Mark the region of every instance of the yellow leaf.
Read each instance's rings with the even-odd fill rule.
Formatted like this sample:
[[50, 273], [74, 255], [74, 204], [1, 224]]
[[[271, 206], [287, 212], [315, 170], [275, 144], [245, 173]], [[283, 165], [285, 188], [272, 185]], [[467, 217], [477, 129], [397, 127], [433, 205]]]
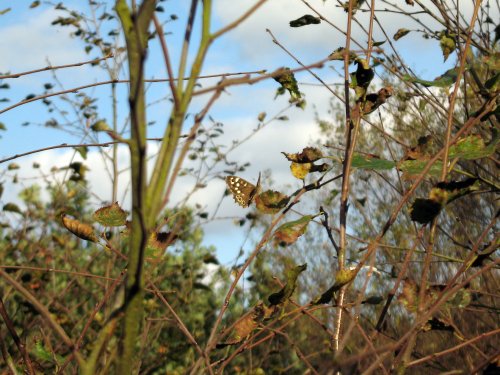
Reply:
[[304, 180], [307, 175], [311, 169], [312, 167], [312, 163], [298, 163], [292, 162], [290, 168], [293, 176], [299, 179]]

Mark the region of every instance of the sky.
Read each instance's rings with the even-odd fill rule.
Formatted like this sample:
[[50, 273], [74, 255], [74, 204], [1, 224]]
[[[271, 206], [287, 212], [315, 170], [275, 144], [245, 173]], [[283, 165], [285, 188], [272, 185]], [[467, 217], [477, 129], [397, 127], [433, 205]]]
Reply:
[[[267, 70], [272, 71], [283, 66], [294, 67], [298, 66], [284, 51], [275, 44], [266, 29], [270, 30], [284, 47], [306, 65], [322, 59], [346, 43], [343, 35], [324, 22], [301, 28], [289, 28], [289, 21], [313, 12], [300, 0], [269, 0], [251, 18], [215, 42], [209, 51], [201, 74]], [[11, 7], [11, 11], [0, 16], [0, 72], [22, 72], [51, 65], [68, 64], [89, 60], [97, 56], [96, 52], [85, 53], [82, 42], [70, 35], [71, 28], [52, 27], [51, 22], [62, 14], [43, 1], [39, 7], [30, 10], [31, 1], [3, 1], [0, 10]], [[284, 113], [290, 121], [274, 121], [263, 127], [252, 138], [227, 156], [232, 161], [251, 162], [251, 166], [241, 177], [255, 183], [259, 172], [272, 171], [273, 186], [264, 187], [276, 189], [287, 185], [300, 186], [289, 172], [289, 165], [280, 152], [297, 152], [315, 142], [320, 136], [315, 117], [332, 119], [328, 111], [332, 95], [324, 87], [306, 85], [317, 82], [308, 72], [295, 75], [308, 104], [305, 110], [292, 107]], [[266, 111], [268, 119], [289, 107], [287, 96], [275, 97], [277, 82], [270, 80], [253, 85], [233, 87], [226, 90], [210, 111], [211, 119], [224, 124], [224, 134], [216, 140], [221, 144], [230, 144], [233, 140], [245, 138], [258, 126], [257, 115]], [[26, 121], [42, 125], [53, 116], [41, 102], [34, 102], [0, 114], [0, 121], [8, 129], [0, 133], [0, 159], [56, 144], [88, 142], [88, 140], [57, 130], [38, 125], [22, 126]], [[79, 158], [70, 148], [42, 152], [13, 160], [22, 168], [15, 171], [6, 170], [8, 163], [0, 164], [0, 179], [6, 187], [0, 203], [15, 201], [19, 190], [37, 180], [41, 172], [48, 173], [53, 166], [62, 167]], [[452, 67], [457, 58], [453, 53], [445, 64], [437, 41], [423, 39], [419, 33], [414, 32], [394, 43], [409, 67], [422, 78], [432, 79]], [[232, 224], [233, 218], [244, 216], [247, 212], [226, 196], [218, 209], [217, 216], [222, 218], [205, 227], [205, 243], [215, 245], [222, 260], [228, 263], [238, 251], [245, 231]], [[161, 21], [169, 20], [174, 13], [179, 19], [165, 23], [166, 37], [175, 71], [185, 24], [188, 1], [169, 0], [159, 3], [165, 11], [157, 14]], [[53, 72], [42, 72], [0, 82], [10, 84], [10, 90], [0, 90], [0, 98], [8, 97], [11, 102], [0, 102], [0, 111], [31, 94], [41, 94], [45, 83], [54, 81]], [[110, 200], [110, 185], [100, 154], [94, 148], [85, 161], [90, 167], [88, 178], [91, 186], [95, 208]], [[78, 67], [58, 70], [56, 90], [68, 89], [109, 79], [101, 69], [86, 65]], [[256, 1], [214, 0], [212, 29], [216, 30], [237, 18]], [[218, 206], [225, 189], [223, 179], [210, 180], [207, 188], [191, 197], [189, 204], [198, 203], [212, 214]], [[347, 17], [334, 0], [309, 0], [310, 4], [337, 27], [345, 29]], [[161, 101], [148, 108], [148, 121], [156, 121], [148, 129], [150, 137], [161, 137], [170, 108], [168, 102]], [[157, 40], [152, 39], [145, 74], [150, 78], [165, 78], [165, 69]], [[413, 30], [419, 27], [393, 13], [381, 12], [378, 17], [390, 37], [401, 27]], [[96, 97], [100, 117], [108, 120], [111, 116], [109, 85], [81, 91]], [[342, 62], [331, 62], [316, 72], [328, 83], [341, 83]], [[148, 85], [148, 101], [153, 104], [168, 94], [168, 87], [164, 82]], [[128, 114], [126, 84], [118, 87], [119, 109], [119, 123], [124, 124]], [[192, 185], [192, 179], [182, 177], [174, 189], [172, 203], [181, 200]], [[207, 96], [194, 98], [186, 124], [192, 124], [192, 115], [205, 104]], [[124, 207], [128, 207], [128, 180], [124, 172], [120, 189], [120, 197]], [[86, 1], [64, 1], [64, 6], [89, 13]], [[358, 25], [353, 25], [353, 37], [362, 44], [366, 45], [366, 37]], [[120, 166], [126, 169], [128, 156], [126, 147], [119, 147]], [[471, 1], [461, 1], [467, 18], [471, 16]], [[361, 25], [368, 26], [368, 13], [357, 12]], [[373, 39], [379, 41], [387, 39], [376, 25]], [[430, 28], [441, 29], [431, 18], [421, 18]], [[200, 80], [201, 88], [213, 85], [218, 79]], [[193, 32], [193, 42], [198, 41], [199, 29], [198, 23]], [[158, 144], [150, 143], [149, 154], [154, 154]], [[40, 171], [32, 168], [33, 161], [42, 164]], [[399, 1], [401, 8], [411, 11], [411, 7]], [[112, 0], [106, 3], [108, 12], [112, 12]], [[12, 185], [14, 175], [18, 176], [20, 183]], [[111, 140], [102, 135], [98, 140], [107, 141]], [[126, 71], [121, 71], [121, 78], [125, 78]], [[204, 126], [211, 126], [207, 118]], [[66, 116], [75, 118], [70, 111]], [[213, 170], [219, 174], [223, 168]], [[104, 26], [104, 33], [111, 29]], [[383, 47], [390, 48], [387, 42]]]

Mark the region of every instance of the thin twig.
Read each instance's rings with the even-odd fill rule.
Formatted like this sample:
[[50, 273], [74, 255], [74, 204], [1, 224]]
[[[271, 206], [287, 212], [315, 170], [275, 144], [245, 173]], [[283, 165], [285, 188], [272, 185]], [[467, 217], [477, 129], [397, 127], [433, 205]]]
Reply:
[[20, 352], [23, 358], [26, 368], [27, 372], [31, 375], [35, 375], [36, 374], [34, 369], [30, 358], [26, 348], [25, 341], [21, 340], [16, 331], [15, 326], [13, 322], [10, 318], [5, 307], [2, 297], [0, 295], [0, 313], [8, 330]]
[[[44, 99], [50, 97], [57, 96], [69, 93], [75, 93], [81, 90], [98, 86], [111, 84], [122, 83], [129, 83], [130, 80], [111, 79], [111, 80], [102, 81], [73, 88], [61, 91], [50, 93], [45, 94], [28, 99], [23, 100], [15, 104], [0, 110], [0, 114], [4, 113], [12, 109], [25, 104], [36, 101]], [[238, 75], [243, 75], [258, 74], [263, 72], [261, 71], [250, 71], [252, 72], [231, 73], [211, 74], [197, 77], [197, 79], [204, 79], [220, 77], [224, 77]], [[172, 79], [168, 78], [163, 78], [159, 79], [146, 79], [142, 82], [168, 82]], [[185, 78], [182, 78], [182, 80], [189, 80], [189, 76]], [[178, 78], [174, 78], [173, 80], [178, 81]]]
[[462, 76], [464, 73], [466, 65], [466, 58], [469, 51], [469, 47], [471, 43], [472, 35], [477, 18], [481, 1], [476, 1], [472, 17], [469, 28], [467, 39], [460, 58], [460, 62], [455, 85], [454, 90], [450, 98], [450, 102], [448, 110], [447, 123], [444, 150], [442, 171], [441, 174], [441, 181], [445, 181], [448, 170], [448, 164], [450, 141], [452, 128], [454, 108]]
[[211, 374], [213, 374], [212, 368], [210, 366], [210, 361], [208, 356], [201, 348], [194, 337], [189, 330], [185, 325], [182, 320], [175, 311], [165, 298], [158, 288], [152, 283], [150, 283], [151, 288], [153, 289], [154, 293], [168, 309], [173, 316], [179, 328], [184, 334], [195, 348], [198, 353], [204, 358], [207, 366], [207, 371]]
[[168, 81], [170, 89], [174, 102], [174, 107], [179, 109], [179, 100], [176, 89], [174, 83], [174, 78], [171, 61], [169, 55], [167, 44], [164, 35], [163, 29], [155, 14], [153, 15], [153, 19], [162, 50], [165, 64], [167, 71], [169, 79]]
[[14, 78], [18, 78], [22, 76], [36, 73], [50, 70], [54, 70], [66, 68], [82, 66], [88, 64], [95, 64], [103, 60], [114, 57], [115, 56], [111, 53], [103, 57], [86, 61], [77, 63], [55, 66], [49, 66], [42, 68], [24, 72], [5, 75], [0, 75], [0, 80], [3, 79]]
[[[45, 305], [41, 303], [23, 286], [4, 271], [0, 268], [0, 276], [8, 283], [18, 292], [36, 309], [49, 325], [62, 340], [68, 348], [73, 348], [73, 342], [61, 326], [57, 323], [52, 315]], [[78, 351], [75, 355], [80, 365], [84, 365], [84, 360]]]

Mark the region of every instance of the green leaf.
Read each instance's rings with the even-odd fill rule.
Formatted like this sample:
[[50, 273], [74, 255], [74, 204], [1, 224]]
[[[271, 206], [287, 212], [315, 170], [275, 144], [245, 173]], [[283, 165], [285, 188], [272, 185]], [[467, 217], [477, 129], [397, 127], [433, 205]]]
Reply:
[[403, 28], [401, 28], [394, 34], [393, 39], [396, 41], [400, 39], [406, 35], [410, 32], [410, 30]]
[[[495, 71], [499, 71], [500, 69], [500, 52], [496, 52], [487, 55], [482, 58], [482, 60], [491, 70]], [[497, 25], [497, 27], [500, 32], [500, 24], [498, 27]]]
[[111, 205], [106, 206], [99, 209], [93, 214], [93, 219], [99, 223], [104, 226], [110, 227], [121, 226], [125, 225], [128, 213], [121, 208], [117, 202], [116, 202]]
[[24, 201], [26, 203], [38, 204], [41, 206], [40, 204], [41, 200], [41, 189], [39, 185], [35, 184], [21, 190], [18, 195], [20, 199]]
[[6, 203], [3, 208], [3, 211], [17, 213], [22, 215], [22, 212], [20, 208], [14, 203]]
[[11, 8], [5, 8], [7, 9], [0, 10], [0, 15], [3, 15], [9, 12], [10, 10], [11, 12]]
[[495, 92], [498, 90], [498, 86], [500, 81], [500, 73], [498, 73], [496, 74], [485, 82], [484, 86], [491, 92]]
[[87, 159], [88, 149], [88, 147], [86, 146], [82, 146], [78, 147], [75, 147], [75, 151], [77, 151], [82, 157], [85, 161]]
[[382, 170], [388, 170], [394, 168], [397, 164], [394, 162], [389, 160], [381, 159], [375, 156], [364, 155], [358, 154], [354, 154], [352, 161], [352, 167], [357, 168], [363, 169]]
[[458, 71], [455, 69], [450, 69], [442, 75], [436, 78], [432, 81], [429, 81], [413, 77], [407, 74], [402, 77], [404, 81], [410, 81], [408, 82], [418, 83], [426, 87], [441, 87], [443, 88], [448, 87], [455, 83], [458, 76]]
[[6, 131], [7, 129], [5, 125], [3, 124], [5, 123], [0, 122], [0, 130]]
[[33, 353], [37, 359], [44, 361], [50, 362], [51, 363], [53, 362], [53, 358], [52, 353], [46, 350], [47, 349], [43, 346], [42, 341], [36, 341], [35, 345], [33, 349]]
[[311, 15], [307, 14], [295, 20], [289, 22], [290, 27], [300, 27], [312, 24], [319, 24], [321, 21], [320, 17], [315, 17]]
[[[424, 169], [429, 161], [427, 160], [406, 160], [398, 164], [398, 169], [402, 171], [405, 175], [405, 178], [410, 178], [413, 176], [419, 175]], [[439, 177], [441, 173], [442, 169], [442, 161], [435, 161], [428, 172], [428, 176]]]
[[293, 72], [291, 72], [289, 68], [282, 68], [283, 73], [273, 78], [282, 86], [278, 90], [276, 96], [284, 94], [285, 90], [289, 92], [290, 96], [290, 103], [296, 103], [297, 106], [301, 106], [301, 102], [303, 102], [302, 96], [299, 90], [297, 82], [294, 76]]
[[312, 301], [312, 305], [322, 304], [326, 304], [330, 302], [333, 298], [336, 291], [340, 290], [343, 286], [348, 284], [355, 278], [356, 274], [356, 269], [344, 269], [337, 272], [334, 285], [331, 287], [319, 297]]
[[377, 42], [373, 42], [373, 47], [377, 47], [382, 45], [387, 41], [385, 40]]
[[286, 275], [286, 279], [287, 281], [284, 287], [279, 291], [270, 295], [268, 298], [270, 305], [278, 305], [284, 302], [290, 298], [294, 291], [296, 287], [296, 282], [298, 277], [303, 271], [307, 269], [307, 264], [303, 264], [292, 269], [287, 270]]
[[457, 291], [446, 303], [446, 305], [447, 305], [454, 308], [464, 308], [468, 306], [471, 302], [472, 299], [471, 294], [469, 290], [464, 288]]
[[16, 163], [11, 163], [9, 164], [7, 169], [10, 170], [15, 170], [20, 169], [20, 166]]
[[492, 139], [487, 146], [484, 143], [484, 141], [480, 135], [472, 135], [461, 139], [451, 146], [449, 152], [449, 158], [462, 158], [468, 160], [473, 160], [483, 158], [491, 155], [495, 153], [497, 146], [500, 141], [500, 131], [497, 129], [493, 129], [492, 134]]
[[38, 0], [37, 1], [33, 1], [30, 5], [29, 8], [35, 8], [39, 6], [40, 5], [40, 1]]
[[298, 220], [286, 223], [282, 225], [275, 231], [274, 235], [276, 240], [281, 243], [288, 245], [294, 243], [298, 238], [304, 234], [310, 221], [318, 215], [306, 215]]
[[97, 120], [91, 127], [91, 129], [96, 132], [105, 131], [111, 130], [110, 129], [110, 128], [106, 122], [105, 120]]
[[38, 360], [45, 361], [51, 363], [55, 363], [60, 364], [64, 363], [65, 359], [66, 358], [62, 356], [55, 353], [53, 353], [46, 349], [41, 340], [39, 341], [37, 340], [32, 350], [33, 354]]
[[441, 35], [440, 40], [440, 46], [443, 54], [444, 60], [445, 61], [446, 61], [450, 54], [455, 50], [456, 46], [455, 40], [452, 36], [451, 38], [446, 31], [442, 31], [440, 35]]

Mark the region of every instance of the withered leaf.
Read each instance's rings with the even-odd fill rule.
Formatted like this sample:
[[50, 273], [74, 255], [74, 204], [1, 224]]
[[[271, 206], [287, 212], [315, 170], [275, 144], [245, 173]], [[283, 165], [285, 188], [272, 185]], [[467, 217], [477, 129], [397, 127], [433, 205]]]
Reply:
[[290, 298], [294, 291], [296, 287], [296, 282], [298, 277], [301, 273], [307, 269], [307, 264], [303, 264], [295, 267], [291, 269], [287, 270], [286, 275], [287, 282], [283, 288], [279, 291], [270, 295], [268, 298], [270, 305], [276, 305], [280, 304], [284, 302], [289, 298]]
[[289, 161], [297, 163], [311, 163], [320, 159], [324, 157], [321, 151], [314, 147], [306, 147], [299, 153], [289, 153], [281, 152]]
[[274, 236], [278, 243], [288, 245], [294, 243], [298, 238], [304, 234], [306, 230], [309, 223], [316, 216], [310, 215], [306, 215], [298, 220], [289, 222], [282, 225], [275, 231]]
[[289, 22], [290, 27], [300, 27], [312, 24], [319, 24], [321, 21], [320, 17], [315, 17], [311, 15], [307, 14], [295, 20]]
[[71, 232], [78, 237], [85, 240], [93, 242], [97, 242], [97, 236], [95, 235], [93, 227], [91, 225], [83, 223], [77, 220], [69, 218], [66, 214], [62, 214], [62, 222], [65, 228]]
[[410, 32], [410, 30], [403, 28], [401, 28], [394, 34], [393, 39], [396, 41], [400, 39], [406, 35]]
[[234, 326], [227, 341], [216, 344], [216, 348], [222, 348], [229, 345], [235, 345], [243, 341], [258, 327], [260, 323], [263, 319], [270, 314], [269, 309], [260, 301], [253, 309], [242, 317]]
[[268, 190], [258, 195], [255, 199], [255, 203], [258, 210], [263, 213], [269, 214], [273, 214], [278, 212], [285, 207], [289, 203], [290, 198], [282, 193], [277, 191]]

